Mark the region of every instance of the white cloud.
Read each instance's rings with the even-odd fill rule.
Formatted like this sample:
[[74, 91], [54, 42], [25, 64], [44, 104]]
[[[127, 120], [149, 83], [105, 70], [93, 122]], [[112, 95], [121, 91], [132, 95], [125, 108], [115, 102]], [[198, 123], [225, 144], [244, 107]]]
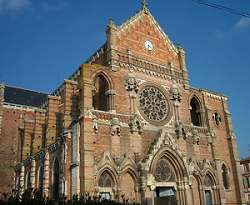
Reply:
[[217, 30], [213, 32], [213, 37], [222, 38], [220, 39], [231, 37], [233, 35], [235, 35], [239, 33], [239, 32], [243, 32], [243, 29], [247, 29], [250, 28], [250, 18], [243, 17], [241, 18], [233, 25], [230, 28], [226, 29], [217, 29]]
[[28, 8], [32, 4], [30, 0], [0, 0], [0, 13], [7, 12], [22, 10]]
[[234, 28], [241, 29], [247, 28], [250, 27], [250, 18], [242, 17], [244, 18], [242, 18], [237, 22], [235, 23]]

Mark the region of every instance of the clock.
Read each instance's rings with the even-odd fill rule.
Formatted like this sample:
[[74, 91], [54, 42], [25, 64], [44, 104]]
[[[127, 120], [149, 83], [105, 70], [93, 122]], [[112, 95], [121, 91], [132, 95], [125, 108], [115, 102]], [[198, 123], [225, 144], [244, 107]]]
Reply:
[[144, 44], [146, 49], [150, 51], [153, 50], [153, 44], [149, 41], [145, 41], [145, 43]]

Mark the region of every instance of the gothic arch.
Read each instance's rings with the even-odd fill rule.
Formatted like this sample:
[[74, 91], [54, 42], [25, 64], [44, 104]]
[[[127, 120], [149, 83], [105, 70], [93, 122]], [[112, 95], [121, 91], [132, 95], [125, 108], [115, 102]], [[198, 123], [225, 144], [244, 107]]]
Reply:
[[43, 189], [44, 173], [44, 166], [45, 165], [41, 164], [38, 169], [37, 172], [37, 178], [36, 176], [37, 180], [37, 184], [36, 188], [37, 186], [37, 191], [40, 196], [43, 196]]
[[122, 173], [121, 178], [125, 173], [129, 173], [134, 179], [137, 184], [138, 182], [138, 174], [136, 170], [136, 168], [131, 165], [127, 165], [122, 169]]
[[155, 156], [150, 167], [150, 172], [153, 173], [156, 167], [157, 162], [161, 159], [164, 158], [167, 160], [172, 169], [174, 173], [176, 182], [182, 181], [185, 178], [183, 177], [188, 177], [188, 172], [184, 162], [182, 158], [178, 153], [171, 149], [172, 148], [167, 147], [159, 151], [158, 152]]
[[96, 78], [101, 75], [102, 76], [104, 77], [108, 84], [108, 88], [110, 89], [114, 89], [113, 85], [114, 85], [113, 81], [112, 79], [106, 71], [102, 69], [99, 69], [101, 70], [96, 70], [98, 71], [94, 72], [91, 78], [92, 82], [94, 83]]
[[196, 94], [192, 94], [189, 98], [190, 117], [191, 124], [195, 126], [203, 126], [204, 123], [202, 119], [202, 114], [201, 116], [202, 112], [202, 106], [201, 101], [197, 95]]
[[203, 178], [203, 185], [207, 186], [205, 184], [205, 178], [208, 176], [211, 181], [211, 185], [209, 186], [213, 187], [211, 186], [216, 186], [217, 185], [216, 181], [216, 177], [213, 172], [210, 168], [207, 168], [207, 170], [205, 170], [204, 174], [202, 180]]
[[29, 188], [31, 188], [31, 172], [29, 168], [26, 173], [25, 180], [25, 190]]
[[135, 178], [135, 176], [132, 170], [128, 169], [123, 173], [121, 177], [121, 185], [122, 189], [121, 192], [121, 196], [123, 196], [123, 202], [130, 202], [128, 203], [138, 202], [139, 198], [138, 197], [137, 191], [138, 193], [138, 185], [137, 178]]
[[113, 200], [115, 199], [115, 195], [117, 195], [118, 180], [117, 182], [118, 177], [117, 174], [116, 174], [112, 168], [111, 170], [109, 166], [104, 166], [99, 172], [99, 173], [97, 177], [96, 184], [98, 188], [96, 189], [96, 193], [100, 198], [100, 200], [106, 199], [109, 200]]
[[60, 164], [58, 159], [57, 156], [56, 156], [53, 161], [52, 168], [52, 179], [51, 177], [52, 181], [52, 185], [51, 189], [52, 187], [51, 197], [53, 198], [57, 198], [59, 197], [59, 193], [60, 177]]
[[118, 179], [119, 177], [117, 173], [115, 168], [111, 165], [113, 164], [107, 163], [104, 164], [99, 168], [98, 173], [96, 177], [97, 181], [96, 179], [97, 186], [99, 186], [98, 183], [100, 178], [102, 174], [106, 171], [109, 173], [112, 178], [113, 182], [113, 186], [117, 186], [118, 184]]
[[219, 192], [218, 187], [219, 187], [217, 183], [217, 179], [215, 174], [211, 168], [207, 168], [204, 173], [203, 178], [203, 188], [205, 199], [204, 197], [205, 204], [220, 204], [219, 196]]
[[221, 171], [223, 181], [223, 185], [225, 189], [230, 189], [230, 184], [229, 173], [229, 171], [230, 173], [229, 168], [226, 162], [224, 160], [221, 164], [221, 168], [222, 172]]
[[193, 204], [196, 205], [201, 205], [202, 203], [202, 192], [200, 190], [202, 186], [201, 187], [202, 183], [202, 179], [200, 175], [198, 175], [194, 174], [193, 176], [192, 191]]
[[[188, 179], [189, 181], [187, 165], [181, 156], [181, 154], [177, 149], [175, 150], [169, 147], [164, 147], [158, 151], [154, 157], [151, 163], [149, 170], [150, 175], [149, 174], [147, 177], [147, 185], [151, 180], [150, 189], [154, 191], [154, 200], [161, 200], [162, 196], [170, 197], [170, 200], [179, 201], [179, 204], [185, 205], [188, 204], [185, 195], [187, 194], [185, 193], [189, 186]], [[151, 176], [155, 177], [150, 177]]]
[[92, 75], [93, 88], [92, 86], [93, 103], [93, 107], [95, 110], [99, 110], [104, 111], [114, 110], [114, 97], [115, 93], [113, 89], [113, 83], [111, 77], [103, 70], [99, 70]]

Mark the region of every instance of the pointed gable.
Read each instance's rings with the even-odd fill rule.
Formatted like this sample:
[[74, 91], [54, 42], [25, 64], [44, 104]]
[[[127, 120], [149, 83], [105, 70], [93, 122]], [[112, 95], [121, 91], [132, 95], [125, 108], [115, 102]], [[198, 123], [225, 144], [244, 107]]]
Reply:
[[[169, 62], [172, 62], [174, 67], [179, 68], [178, 54], [178, 50], [173, 44], [163, 30], [149, 11], [144, 5], [142, 9], [124, 23], [123, 23], [115, 29], [116, 35], [116, 45], [117, 49], [123, 52], [131, 51], [133, 55], [143, 58], [149, 59], [162, 64], [169, 65]], [[145, 46], [146, 41], [152, 43], [152, 50], [148, 50]]]

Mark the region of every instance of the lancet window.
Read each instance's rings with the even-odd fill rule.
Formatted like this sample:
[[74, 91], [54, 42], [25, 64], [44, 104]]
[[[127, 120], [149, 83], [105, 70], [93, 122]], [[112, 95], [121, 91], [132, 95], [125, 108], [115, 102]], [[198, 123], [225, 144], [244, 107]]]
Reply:
[[197, 126], [202, 126], [202, 123], [200, 110], [200, 106], [196, 98], [194, 97], [193, 97], [190, 103], [190, 111], [191, 121], [192, 125]]

